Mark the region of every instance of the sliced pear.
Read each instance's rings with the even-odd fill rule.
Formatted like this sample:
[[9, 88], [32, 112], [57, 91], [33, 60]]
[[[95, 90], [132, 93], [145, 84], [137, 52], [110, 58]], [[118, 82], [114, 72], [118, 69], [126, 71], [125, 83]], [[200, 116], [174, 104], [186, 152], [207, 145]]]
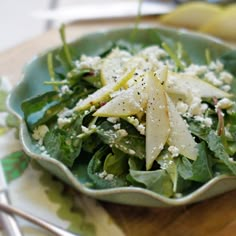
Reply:
[[134, 85], [126, 90], [125, 90], [120, 93], [110, 101], [100, 108], [93, 114], [94, 116], [107, 117], [122, 117], [127, 116], [134, 115], [140, 112], [143, 112], [147, 102], [147, 87], [146, 83], [140, 81]]
[[173, 103], [167, 94], [168, 109], [170, 122], [170, 132], [169, 137], [167, 142], [170, 146], [174, 146], [179, 149], [179, 153], [192, 160], [196, 160], [198, 153], [196, 146], [197, 144], [193, 138], [188, 128], [186, 123], [180, 115], [176, 109]]
[[160, 80], [160, 83], [164, 85], [166, 83], [168, 76], [168, 67], [166, 66], [164, 66], [162, 67], [155, 72], [154, 75], [155, 76]]
[[170, 13], [163, 16], [159, 19], [161, 23], [178, 27], [184, 27], [194, 29], [196, 29], [210, 20], [216, 16], [217, 16], [222, 12], [222, 8], [220, 6], [212, 4], [201, 2], [190, 2], [181, 5], [174, 10]]
[[207, 98], [214, 97], [220, 98], [227, 97], [231, 97], [232, 95], [214, 86], [209, 83], [202, 80], [197, 77], [191, 75], [187, 75], [182, 73], [169, 72], [167, 81], [166, 82], [166, 91], [169, 93], [180, 94], [188, 96], [189, 92], [193, 93], [194, 94], [198, 94], [198, 96]]
[[133, 69], [127, 73], [120, 79], [115, 83], [110, 83], [103, 87], [99, 89], [95, 92], [83, 100], [81, 100], [79, 101], [74, 109], [74, 110], [78, 111], [87, 109], [90, 107], [99, 103], [107, 101], [109, 98], [111, 93], [118, 90], [126, 85], [127, 82], [132, 78], [135, 71], [135, 69]]
[[163, 86], [160, 82], [153, 74], [154, 73], [149, 73], [148, 82], [148, 98], [146, 114], [146, 169], [148, 170], [151, 168], [154, 161], [157, 157], [161, 151], [163, 149], [169, 135], [170, 129], [170, 125], [168, 113], [167, 99], [165, 91]]
[[114, 49], [104, 60], [102, 65], [101, 72], [101, 80], [103, 85], [106, 85], [115, 82], [127, 72], [127, 68], [124, 66], [131, 57], [131, 55], [126, 51], [118, 49]]
[[223, 12], [222, 13], [217, 15], [210, 20], [206, 22], [201, 26], [199, 30], [203, 32], [211, 34], [215, 36], [223, 38], [230, 41], [235, 42], [236, 40], [236, 4], [232, 4], [227, 7], [225, 7]]

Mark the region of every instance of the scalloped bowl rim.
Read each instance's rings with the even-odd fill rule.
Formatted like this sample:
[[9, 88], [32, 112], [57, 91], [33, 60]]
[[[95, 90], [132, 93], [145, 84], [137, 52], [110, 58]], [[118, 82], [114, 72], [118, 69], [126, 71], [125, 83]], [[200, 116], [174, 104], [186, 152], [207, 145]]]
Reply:
[[[209, 181], [197, 189], [185, 196], [177, 198], [169, 198], [159, 194], [147, 189], [136, 187], [130, 186], [105, 189], [94, 189], [86, 187], [85, 185], [79, 182], [68, 168], [64, 164], [59, 161], [55, 159], [46, 157], [41, 154], [38, 154], [31, 151], [27, 146], [24, 133], [26, 126], [24, 121], [21, 116], [17, 113], [11, 105], [11, 97], [17, 87], [24, 82], [26, 68], [33, 62], [50, 51], [59, 47], [59, 46], [49, 48], [38, 54], [32, 57], [25, 65], [21, 73], [20, 79], [14, 87], [8, 96], [7, 101], [7, 106], [10, 112], [17, 116], [20, 121], [20, 141], [22, 145], [23, 150], [32, 158], [36, 160], [42, 160], [57, 166], [62, 171], [63, 171], [68, 178], [75, 189], [85, 194], [86, 195], [97, 199], [104, 200], [104, 197], [111, 195], [118, 194], [122, 193], [127, 194], [131, 193], [144, 195], [152, 199], [157, 201], [157, 206], [163, 206], [167, 207], [176, 206], [180, 206], [189, 204], [200, 201], [206, 198], [201, 199], [201, 196], [207, 191], [218, 184], [224, 181], [231, 180], [235, 180], [235, 186], [228, 191], [235, 189], [236, 187], [236, 176], [224, 175], [220, 175], [213, 178]], [[212, 36], [200, 33], [185, 29], [176, 29], [176, 28], [159, 25], [143, 24], [139, 26], [142, 29], [153, 27], [161, 29], [167, 29], [172, 30], [175, 32], [185, 33], [211, 41], [228, 48], [233, 49], [234, 47], [226, 42]], [[85, 37], [98, 33], [105, 33], [119, 30], [123, 30], [132, 27], [121, 27], [121, 28], [101, 30], [98, 30], [81, 36], [69, 42], [72, 43]], [[221, 193], [208, 197], [209, 198], [219, 195]], [[143, 206], [151, 206], [144, 203]], [[156, 207], [154, 203], [150, 205]], [[134, 205], [131, 202], [130, 205]]]

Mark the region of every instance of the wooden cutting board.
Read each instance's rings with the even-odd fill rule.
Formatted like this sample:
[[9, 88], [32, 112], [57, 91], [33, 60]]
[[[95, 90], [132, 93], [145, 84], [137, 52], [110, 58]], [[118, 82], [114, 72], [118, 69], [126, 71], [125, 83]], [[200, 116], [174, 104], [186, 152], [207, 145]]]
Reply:
[[[206, 236], [210, 235], [219, 236], [232, 236], [236, 235], [236, 190], [235, 190], [206, 201], [182, 207], [164, 208], [155, 208], [133, 207], [122, 205], [107, 203], [102, 203], [105, 208], [111, 215], [117, 223], [124, 231], [127, 236], [151, 236], [155, 235], [162, 236]], [[35, 55], [49, 48], [61, 44], [57, 29], [48, 32], [7, 51], [0, 53], [0, 75], [6, 75], [14, 85], [19, 81], [21, 72], [23, 65]], [[108, 21], [88, 22], [73, 24], [67, 27], [67, 38], [71, 40], [84, 34], [92, 31], [96, 31], [102, 29], [126, 26], [135, 22], [126, 19], [117, 21], [113, 20]], [[150, 18], [146, 18], [143, 23], [151, 23], [156, 22], [156, 19]]]

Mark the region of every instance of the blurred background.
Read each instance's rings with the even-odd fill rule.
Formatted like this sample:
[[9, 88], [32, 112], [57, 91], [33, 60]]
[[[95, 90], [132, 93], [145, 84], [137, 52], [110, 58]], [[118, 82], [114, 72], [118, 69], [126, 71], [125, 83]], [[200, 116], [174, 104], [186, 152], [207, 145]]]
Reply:
[[[94, 15], [99, 10], [94, 7], [90, 7], [95, 3], [99, 5], [102, 10], [104, 5], [109, 6], [118, 2], [126, 6], [130, 6], [134, 10], [133, 14], [137, 14], [138, 5], [137, 6], [139, 0], [39, 0], [0, 0], [0, 52], [17, 45], [23, 42], [31, 39], [54, 27], [56, 27], [61, 23], [50, 20], [48, 20], [37, 17], [38, 11], [47, 11], [55, 9], [66, 8], [72, 6], [72, 12], [74, 9], [74, 15], [78, 14], [76, 10], [82, 6], [80, 5], [89, 5], [88, 10], [90, 15]], [[181, 4], [181, 7], [173, 8], [176, 9], [172, 13], [162, 18], [160, 17], [158, 21], [166, 25], [183, 28], [183, 27], [213, 35], [226, 40], [236, 42], [236, 0], [216, 0], [200, 1], [199, 5], [198, 1], [176, 0], [175, 2], [183, 3], [190, 2], [190, 4]], [[159, 2], [174, 2], [170, 0], [143, 0], [145, 3], [150, 2], [153, 4]], [[232, 3], [227, 5], [207, 4], [207, 3], [217, 3], [221, 1], [223, 3]], [[149, 6], [149, 10], [155, 11], [155, 9], [161, 10], [159, 8], [154, 8]], [[142, 11], [144, 8], [144, 4], [142, 6]], [[83, 15], [83, 12], [79, 13]]]
[[0, 51], [4, 50], [17, 45], [22, 42], [30, 39], [42, 33], [51, 27], [55, 26], [55, 23], [48, 21], [43, 20], [33, 17], [34, 12], [38, 10], [46, 10], [61, 7], [77, 4], [82, 4], [90, 2], [100, 2], [104, 0], [38, 0], [6, 0], [8, 1], [1, 0], [0, 3]]

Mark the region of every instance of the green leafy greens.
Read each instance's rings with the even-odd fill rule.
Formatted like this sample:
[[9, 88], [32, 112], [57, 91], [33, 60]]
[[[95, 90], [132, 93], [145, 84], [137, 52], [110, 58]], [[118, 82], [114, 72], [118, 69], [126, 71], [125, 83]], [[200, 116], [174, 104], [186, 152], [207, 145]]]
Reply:
[[[60, 32], [63, 45], [61, 49], [49, 54], [47, 60], [50, 79], [44, 83], [52, 86], [52, 90], [26, 100], [22, 104], [24, 118], [34, 141], [41, 147], [49, 158], [55, 158], [66, 165], [81, 182], [87, 182], [89, 187], [98, 189], [134, 186], [148, 189], [162, 195], [169, 197], [174, 197], [178, 194], [187, 194], [215, 177], [222, 174], [236, 175], [236, 107], [234, 98], [230, 98], [231, 104], [226, 107], [216, 108], [216, 98], [208, 97], [203, 97], [199, 106], [205, 106], [204, 112], [199, 119], [199, 115], [180, 112], [181, 118], [187, 122], [189, 131], [197, 143], [197, 160], [190, 159], [178, 152], [174, 153], [169, 147], [168, 141], [164, 144], [160, 153], [154, 161], [150, 170], [145, 169], [146, 147], [144, 127], [146, 121], [145, 112], [117, 117], [109, 116], [93, 116], [95, 112], [111, 100], [113, 95], [108, 94], [109, 99], [94, 106], [91, 102], [86, 109], [78, 109], [81, 100], [85, 100], [105, 85], [102, 70], [104, 60], [117, 50], [129, 57], [130, 62], [133, 55], [139, 55], [135, 60], [145, 59], [143, 63], [153, 63], [153, 72], [157, 69], [154, 64], [159, 61], [167, 65], [172, 73], [185, 73], [192, 63], [192, 57], [188, 55], [188, 51], [182, 43], [156, 32], [150, 30], [148, 43], [143, 43], [126, 40], [111, 41], [94, 56], [83, 55], [66, 43], [64, 28], [62, 25]], [[220, 63], [223, 68], [232, 75], [227, 74], [225, 78], [233, 78], [231, 85], [231, 93], [236, 94], [236, 51], [231, 51], [215, 59], [217, 61], [212, 64], [211, 50], [205, 49], [206, 57], [202, 54], [202, 62], [199, 66], [203, 71], [197, 75], [200, 79], [208, 82], [206, 74], [213, 73], [217, 78], [221, 76], [216, 66]], [[178, 103], [187, 106], [182, 95], [174, 95], [170, 91], [169, 95], [178, 109]], [[153, 58], [146, 54], [149, 45], [156, 47], [159, 54]], [[86, 181], [82, 177], [80, 165], [86, 168]], [[207, 61], [208, 71], [200, 66]], [[218, 133], [220, 118], [224, 120], [220, 124], [222, 132]], [[127, 90], [126, 84], [117, 93]], [[139, 64], [135, 62], [133, 66], [137, 69]], [[142, 79], [135, 77], [134, 83]], [[192, 104], [188, 103], [189, 111], [195, 108], [190, 109]], [[179, 151], [175, 146], [171, 149]], [[113, 76], [115, 83], [117, 78]], [[155, 49], [151, 48], [148, 53]], [[143, 81], [142, 87], [146, 86]], [[164, 85], [164, 80], [160, 86]]]

